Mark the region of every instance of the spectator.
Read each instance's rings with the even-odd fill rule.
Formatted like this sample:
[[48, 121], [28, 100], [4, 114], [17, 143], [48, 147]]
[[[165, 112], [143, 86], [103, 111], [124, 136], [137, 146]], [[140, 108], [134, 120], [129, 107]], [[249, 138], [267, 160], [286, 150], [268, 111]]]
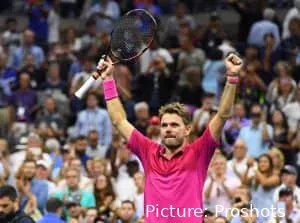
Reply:
[[136, 88], [134, 89], [135, 99], [137, 101], [147, 101], [149, 105], [151, 115], [152, 114], [156, 114], [159, 107], [163, 104], [170, 100], [173, 93], [174, 92], [169, 90], [164, 86], [169, 86], [174, 88], [174, 77], [171, 72], [167, 65], [165, 60], [161, 56], [157, 56], [159, 57], [154, 58], [151, 63], [147, 72], [137, 77], [135, 84]]
[[14, 50], [12, 53], [10, 61], [11, 61], [10, 65], [15, 68], [20, 69], [24, 64], [24, 60], [25, 56], [27, 53], [31, 53], [34, 57], [34, 62], [37, 68], [40, 68], [41, 65], [44, 61], [44, 51], [38, 46], [34, 45], [35, 40], [35, 36], [34, 32], [28, 29], [24, 31], [23, 36], [24, 40], [22, 45]]
[[98, 215], [98, 211], [97, 208], [88, 208], [85, 215], [84, 223], [95, 223], [95, 219], [96, 219]]
[[5, 22], [5, 26], [6, 30], [2, 33], [3, 44], [9, 48], [9, 52], [12, 52], [15, 48], [21, 44], [21, 35], [17, 30], [18, 23], [16, 19], [17, 18], [12, 17], [8, 17]]
[[135, 126], [139, 131], [145, 135], [146, 135], [146, 129], [148, 128], [149, 124], [149, 107], [147, 103], [145, 102], [138, 102], [140, 103], [136, 103], [134, 107], [135, 113]]
[[25, 208], [26, 204], [32, 201], [32, 198], [35, 197], [37, 203], [37, 207], [41, 213], [44, 213], [44, 211], [46, 207], [46, 203], [48, 199], [49, 189], [47, 182], [37, 179], [35, 175], [36, 174], [37, 166], [36, 162], [33, 160], [26, 159], [23, 163], [18, 172], [16, 173], [15, 178], [18, 192], [20, 193], [20, 205], [21, 209]]
[[106, 158], [107, 150], [108, 152], [108, 148], [107, 146], [103, 146], [99, 143], [100, 141], [99, 137], [99, 133], [95, 130], [91, 130], [89, 133], [87, 138], [88, 142], [88, 146], [86, 150], [86, 152], [87, 156], [92, 157], [98, 157], [103, 159]]
[[230, 150], [227, 152], [230, 152], [231, 147], [234, 143], [238, 137], [241, 129], [243, 127], [250, 125], [250, 121], [246, 116], [246, 112], [244, 104], [240, 103], [236, 103], [234, 106], [234, 110], [233, 113], [232, 118], [227, 121], [224, 127], [223, 134], [223, 141], [225, 144], [227, 150]]
[[250, 32], [248, 36], [248, 44], [254, 45], [258, 47], [263, 47], [264, 45], [264, 38], [266, 34], [273, 34], [275, 40], [274, 45], [272, 50], [276, 50], [276, 49], [280, 44], [280, 37], [278, 25], [272, 22], [275, 16], [275, 12], [272, 8], [268, 8], [264, 10], [263, 15], [263, 20], [255, 23], [251, 26]]
[[287, 223], [288, 222], [299, 222], [300, 220], [300, 212], [293, 204], [293, 191], [290, 189], [283, 188], [285, 189], [281, 189], [279, 193], [279, 201], [284, 202], [286, 208], [284, 213], [283, 216], [279, 214], [274, 218], [276, 219], [271, 219], [271, 223], [276, 222], [279, 220], [285, 219]]
[[63, 120], [63, 116], [60, 113], [57, 108], [56, 101], [50, 96], [45, 99], [44, 109], [43, 107], [43, 109], [39, 115], [36, 121], [36, 130], [39, 134], [41, 136], [46, 138], [47, 137], [63, 137], [65, 132], [64, 130], [66, 122]]
[[115, 210], [114, 207], [115, 195], [112, 183], [109, 177], [106, 176], [102, 174], [96, 178], [94, 188], [94, 192], [96, 200], [97, 208], [98, 211], [101, 216], [106, 216], [104, 217], [108, 219]]
[[222, 156], [216, 156], [213, 160], [213, 171], [210, 175], [206, 180], [204, 187], [204, 207], [211, 211], [215, 210], [215, 205], [220, 205], [223, 207], [222, 216], [227, 216], [227, 210], [231, 207], [231, 203], [233, 198], [233, 191], [242, 183], [235, 178], [226, 176], [226, 158]]
[[280, 175], [284, 166], [285, 160], [285, 158], [283, 154], [278, 148], [274, 147], [272, 147], [268, 152], [268, 153], [272, 159], [274, 170], [278, 175]]
[[[93, 194], [89, 192], [80, 189], [79, 187], [80, 177], [80, 173], [77, 169], [70, 168], [66, 170], [66, 181], [67, 187], [66, 187], [61, 191], [55, 192], [57, 193], [53, 196], [64, 202], [64, 204], [67, 204], [68, 211], [67, 215], [67, 219], [69, 219], [69, 217], [76, 218], [81, 216], [80, 205], [82, 208], [86, 208], [95, 207], [96, 205], [95, 198]], [[72, 211], [71, 207], [79, 207], [79, 214], [77, 209]]]
[[[270, 210], [272, 206], [273, 202], [273, 198], [275, 189], [280, 183], [280, 179], [278, 175], [274, 171], [273, 163], [271, 158], [268, 154], [264, 154], [259, 157], [258, 162], [258, 169], [257, 167], [253, 176], [249, 176], [249, 171], [250, 167], [253, 167], [253, 162], [248, 164], [248, 168], [242, 177], [242, 182], [250, 186], [252, 191], [252, 199], [251, 203], [252, 203], [254, 207], [258, 209], [259, 213], [261, 213], [262, 209], [266, 208]], [[263, 216], [265, 221], [271, 217], [269, 216]], [[265, 199], [260, 199], [263, 197]]]
[[163, 42], [168, 43], [168, 44], [172, 49], [174, 45], [176, 45], [179, 40], [177, 39], [177, 35], [179, 31], [179, 26], [184, 23], [188, 25], [192, 31], [195, 27], [195, 23], [194, 18], [190, 15], [187, 14], [186, 4], [182, 2], [178, 2], [176, 5], [175, 15], [171, 16], [167, 21], [166, 23], [164, 32], [166, 36], [165, 37], [165, 41]]
[[60, 73], [60, 69], [58, 64], [54, 63], [49, 65], [49, 72], [47, 76], [46, 81], [40, 85], [41, 87], [39, 88], [43, 91], [49, 91], [47, 90], [53, 91], [57, 91], [63, 94], [67, 95], [68, 93], [68, 87], [67, 83], [62, 80], [61, 81]]
[[297, 171], [295, 167], [291, 165], [285, 165], [282, 171], [281, 178], [281, 180], [282, 184], [277, 187], [274, 193], [273, 202], [276, 203], [279, 201], [279, 195], [281, 190], [284, 189], [291, 189], [293, 192], [293, 199], [294, 205], [297, 209], [298, 208], [300, 207], [300, 188], [296, 185], [297, 177], [298, 172]]
[[0, 202], [1, 206], [0, 213], [0, 220], [4, 222], [25, 223], [35, 223], [32, 219], [19, 209], [18, 196], [16, 190], [12, 186], [6, 185], [1, 187], [0, 188]]
[[123, 201], [121, 206], [117, 217], [115, 221], [112, 222], [117, 223], [124, 223], [126, 222], [133, 223], [137, 221], [137, 216], [136, 218], [135, 212], [136, 212], [134, 203], [132, 201], [126, 200], [127, 201]]
[[98, 100], [96, 96], [96, 95], [92, 93], [88, 95], [86, 100], [87, 108], [79, 113], [77, 119], [75, 126], [75, 135], [80, 136], [80, 135], [87, 136], [89, 131], [94, 129], [95, 130], [99, 133], [100, 139], [100, 145], [105, 146], [109, 146], [111, 142], [112, 138], [111, 134], [112, 132], [112, 125], [107, 112], [105, 109], [99, 107], [98, 104]]
[[86, 17], [89, 19], [95, 19], [97, 24], [97, 31], [99, 31], [109, 33], [111, 32], [115, 22], [118, 19], [120, 15], [120, 10], [119, 6], [115, 1], [111, 0], [99, 0], [94, 6], [90, 8], [88, 12]]
[[275, 110], [272, 115], [272, 122], [274, 130], [273, 138], [273, 142], [274, 146], [281, 150], [283, 152], [285, 159], [285, 163], [288, 164], [295, 165], [296, 161], [296, 151], [293, 150], [291, 146], [291, 134], [288, 129], [288, 126], [286, 118], [283, 112], [279, 110]]
[[47, 214], [44, 215], [42, 219], [41, 219], [36, 223], [50, 223], [48, 222], [55, 223], [65, 223], [65, 221], [61, 220], [61, 218], [63, 214], [63, 202], [56, 198], [50, 198], [47, 202], [46, 206]]
[[20, 88], [12, 94], [10, 101], [11, 111], [11, 112], [14, 116], [14, 120], [17, 122], [25, 122], [32, 123], [35, 119], [35, 115], [37, 111], [38, 107], [37, 94], [35, 91], [30, 89], [30, 78], [28, 74], [23, 72], [20, 76]]
[[294, 7], [289, 10], [286, 15], [283, 22], [283, 31], [282, 38], [285, 39], [289, 37], [290, 37], [289, 26], [291, 19], [298, 16], [300, 8], [300, 1], [298, 0], [294, 0]]
[[50, 8], [46, 0], [38, 0], [38, 1], [34, 1], [30, 2], [29, 9], [29, 29], [31, 29], [35, 34], [35, 38], [36, 44], [44, 48], [46, 47], [48, 36], [48, 19]]
[[[231, 160], [227, 161], [227, 166], [226, 171], [227, 169], [226, 175], [229, 177], [234, 178], [239, 181], [243, 180], [241, 178], [244, 173], [247, 169], [248, 166], [247, 165], [249, 158], [248, 156], [247, 158], [247, 148], [245, 144], [242, 140], [238, 139], [237, 139], [234, 144], [233, 147], [233, 157]], [[253, 169], [249, 170], [252, 171], [253, 171]]]
[[48, 44], [50, 44], [50, 46], [59, 42], [60, 38], [59, 30], [60, 22], [59, 11], [59, 7], [60, 1], [58, 0], [54, 0], [52, 4], [52, 6], [49, 12], [48, 18], [47, 22], [49, 27], [48, 30]]
[[136, 214], [138, 218], [142, 218], [140, 217], [144, 216], [144, 183], [145, 179], [144, 177], [144, 173], [140, 172], [138, 172], [134, 174], [134, 178], [137, 189], [137, 195], [135, 199]]
[[287, 118], [289, 128], [292, 133], [295, 133], [297, 129], [297, 126], [300, 120], [300, 115], [298, 111], [299, 111], [300, 107], [300, 89], [299, 87], [296, 91], [296, 95], [294, 102], [290, 102], [285, 105], [282, 110]]
[[[85, 191], [92, 193], [93, 191], [93, 185], [92, 180], [87, 177], [84, 175], [85, 171], [83, 168], [83, 167], [79, 158], [73, 158], [71, 155], [71, 158], [66, 162], [63, 164], [67, 164], [67, 167], [70, 167], [80, 173], [79, 182], [79, 189]], [[67, 186], [68, 183], [66, 177], [65, 177], [58, 183], [57, 188], [57, 190], [64, 190]], [[68, 169], [65, 170], [68, 171]]]
[[255, 104], [251, 106], [251, 115], [250, 113], [252, 123], [248, 126], [242, 127], [240, 131], [239, 136], [238, 138], [242, 139], [246, 144], [248, 149], [248, 155], [256, 158], [263, 154], [267, 152], [268, 148], [268, 144], [273, 135], [273, 129], [270, 125], [266, 123], [265, 116], [260, 106]]
[[259, 75], [257, 71], [258, 71], [254, 64], [246, 64], [245, 74], [241, 77], [239, 85], [238, 94], [239, 101], [243, 102], [246, 106], [247, 108], [252, 105], [251, 104], [255, 103], [260, 104], [264, 104], [265, 102], [265, 93], [267, 89], [265, 84]]

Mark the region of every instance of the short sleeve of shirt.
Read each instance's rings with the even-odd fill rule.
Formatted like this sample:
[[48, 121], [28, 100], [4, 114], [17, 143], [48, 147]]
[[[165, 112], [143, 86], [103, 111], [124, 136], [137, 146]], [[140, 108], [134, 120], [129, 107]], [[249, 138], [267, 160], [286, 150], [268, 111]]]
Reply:
[[143, 135], [137, 130], [135, 129], [132, 133], [128, 142], [128, 147], [132, 152], [138, 156], [138, 158], [142, 161], [143, 165], [145, 160], [146, 160], [149, 149], [152, 149], [150, 148], [156, 144], [148, 138]]
[[214, 154], [215, 150], [220, 144], [220, 143], [215, 141], [215, 140], [212, 136], [209, 128], [206, 128], [206, 129], [200, 138], [199, 138], [191, 144], [191, 148], [195, 151], [198, 161], [199, 160], [201, 167], [201, 169], [207, 170], [208, 167], [212, 157]]

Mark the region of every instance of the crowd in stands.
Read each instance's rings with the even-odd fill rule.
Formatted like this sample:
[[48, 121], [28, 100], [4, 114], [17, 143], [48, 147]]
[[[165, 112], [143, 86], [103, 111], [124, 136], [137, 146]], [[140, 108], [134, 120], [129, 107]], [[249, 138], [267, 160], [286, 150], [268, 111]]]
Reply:
[[[13, 14], [6, 19], [0, 34], [0, 186], [11, 185], [17, 189], [20, 209], [40, 223], [52, 213], [68, 223], [144, 223], [144, 172], [140, 160], [127, 149], [127, 143], [113, 126], [106, 109], [101, 80], [97, 80], [84, 99], [80, 100], [73, 95], [90, 76], [109, 44], [111, 31], [116, 21], [129, 9], [142, 8], [151, 11], [159, 23], [159, 31], [151, 47], [136, 61], [116, 65], [115, 74], [119, 95], [126, 111], [128, 120], [143, 134], [160, 144], [160, 120], [158, 116], [158, 108], [168, 102], [178, 101], [186, 105], [193, 118], [193, 130], [190, 136], [190, 142], [201, 135], [218, 109], [225, 81], [225, 67], [223, 59], [231, 51], [239, 53], [244, 61], [231, 118], [227, 121], [222, 134], [221, 143], [211, 163], [203, 191], [204, 205], [207, 209], [204, 223], [251, 223], [300, 222], [300, 135], [300, 0], [288, 1], [231, 0], [215, 1], [140, 0], [130, 1], [96, 0], [46, 0], [2, 1], [0, 10], [7, 1], [28, 16], [28, 27], [22, 31], [19, 27], [19, 22]], [[225, 30], [219, 13], [213, 11], [207, 24], [198, 24], [193, 14], [204, 5], [206, 9], [226, 8], [233, 14], [239, 14], [237, 35], [233, 35], [231, 30]], [[285, 218], [261, 215], [261, 211], [275, 206], [282, 201], [285, 206]], [[75, 18], [84, 22], [82, 27], [75, 23], [62, 30], [59, 22], [64, 18]], [[255, 214], [246, 217], [226, 212], [228, 208], [245, 209]], [[287, 12], [282, 21], [277, 17], [277, 7], [286, 7]], [[215, 213], [217, 204], [224, 207], [217, 218]]]

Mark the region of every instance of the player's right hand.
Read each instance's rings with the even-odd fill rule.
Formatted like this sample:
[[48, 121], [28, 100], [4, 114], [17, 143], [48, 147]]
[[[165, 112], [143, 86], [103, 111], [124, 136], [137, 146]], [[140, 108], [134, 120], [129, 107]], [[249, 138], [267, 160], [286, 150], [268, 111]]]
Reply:
[[102, 62], [102, 57], [98, 63], [97, 68], [98, 72], [99, 70], [101, 74], [101, 77], [103, 80], [112, 78], [113, 77], [113, 73], [114, 69], [113, 63], [109, 57], [108, 56], [105, 58], [107, 59]]

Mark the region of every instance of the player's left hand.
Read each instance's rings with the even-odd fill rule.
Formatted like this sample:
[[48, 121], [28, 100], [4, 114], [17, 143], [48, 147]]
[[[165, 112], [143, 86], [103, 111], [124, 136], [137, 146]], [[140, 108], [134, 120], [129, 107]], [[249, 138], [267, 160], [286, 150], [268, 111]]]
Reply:
[[243, 61], [238, 55], [234, 53], [230, 53], [227, 57], [226, 56], [225, 63], [227, 75], [234, 76], [238, 76], [243, 66]]

